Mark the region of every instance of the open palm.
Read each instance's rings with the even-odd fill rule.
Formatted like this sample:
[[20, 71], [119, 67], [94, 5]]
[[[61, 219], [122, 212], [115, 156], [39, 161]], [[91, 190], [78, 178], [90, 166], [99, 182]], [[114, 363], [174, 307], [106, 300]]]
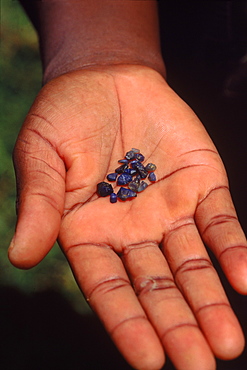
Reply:
[[[243, 348], [242, 332], [232, 311], [203, 243], [207, 244], [214, 252], [233, 287], [241, 293], [247, 293], [246, 274], [247, 259], [246, 240], [240, 226], [230, 197], [225, 170], [216, 149], [199, 120], [186, 104], [173, 92], [158, 73], [148, 68], [139, 66], [116, 66], [68, 73], [50, 82], [41, 90], [28, 115], [18, 138], [15, 150], [15, 163], [18, 187], [18, 223], [14, 240], [15, 248], [10, 250], [10, 259], [17, 266], [27, 268], [37, 264], [48, 252], [57, 238], [68, 259], [79, 285], [92, 307], [100, 317], [115, 343], [132, 366], [139, 369], [159, 369], [164, 361], [163, 347], [178, 369], [214, 369], [214, 355], [227, 359], [238, 356]], [[108, 198], [99, 198], [96, 192], [96, 185], [118, 166], [118, 161], [133, 147], [139, 148], [145, 156], [145, 163], [151, 162], [157, 165], [157, 181], [132, 200], [111, 204]]]

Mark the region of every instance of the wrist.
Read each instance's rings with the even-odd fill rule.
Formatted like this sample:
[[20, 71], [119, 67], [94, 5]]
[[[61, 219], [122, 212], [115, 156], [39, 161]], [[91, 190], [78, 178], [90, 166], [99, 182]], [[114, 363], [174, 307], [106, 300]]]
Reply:
[[50, 1], [39, 2], [39, 13], [40, 21], [39, 32], [44, 75], [44, 82], [47, 82], [53, 78], [70, 71], [88, 68], [94, 66], [103, 66], [125, 64], [145, 65], [156, 70], [165, 76], [165, 68], [160, 49], [157, 7], [156, 1], [152, 0], [135, 1], [129, 0], [110, 0]]
[[165, 66], [163, 60], [159, 55], [151, 54], [147, 57], [141, 57], [137, 54], [129, 53], [120, 52], [112, 50], [108, 52], [105, 50], [100, 53], [91, 53], [88, 55], [70, 57], [68, 58], [62, 55], [57, 55], [47, 66], [44, 70], [43, 75], [43, 82], [44, 84], [48, 82], [52, 79], [58, 77], [63, 74], [73, 71], [85, 69], [106, 67], [110, 66], [125, 65], [140, 65], [148, 67], [154, 69], [166, 78], [166, 71]]

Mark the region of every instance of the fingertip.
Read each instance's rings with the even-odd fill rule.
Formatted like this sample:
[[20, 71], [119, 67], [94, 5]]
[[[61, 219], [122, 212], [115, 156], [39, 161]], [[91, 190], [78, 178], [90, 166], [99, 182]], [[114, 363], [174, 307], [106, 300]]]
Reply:
[[45, 245], [42, 246], [40, 245], [35, 248], [34, 249], [34, 244], [33, 244], [29, 246], [28, 243], [18, 243], [18, 241], [13, 242], [13, 240], [12, 240], [9, 247], [8, 252], [8, 256], [9, 260], [13, 266], [14, 266], [21, 269], [29, 269], [35, 266], [40, 263], [50, 250], [52, 248], [53, 244], [50, 246]]
[[219, 359], [226, 360], [232, 360], [240, 356], [243, 351], [245, 347], [245, 339], [241, 328], [236, 318], [229, 317], [229, 321], [225, 323], [222, 333], [221, 338], [215, 346], [215, 354]]
[[168, 355], [176, 369], [203, 370], [216, 370], [216, 363], [215, 358], [208, 344], [202, 334], [198, 327], [191, 327], [186, 325], [184, 326], [178, 327], [171, 331], [166, 334], [164, 338], [165, 346]]
[[55, 243], [58, 235], [59, 229], [59, 223], [55, 222], [55, 223], [50, 222], [50, 227], [47, 227], [47, 221], [43, 222], [42, 223], [42, 219], [39, 223], [34, 222], [34, 223], [30, 220], [28, 228], [22, 221], [18, 223], [15, 235], [12, 240], [9, 247], [8, 252], [8, 257], [10, 262], [16, 267], [22, 269], [29, 269], [35, 266], [40, 263], [49, 252]]
[[29, 196], [29, 202], [26, 202], [19, 211], [18, 219], [14, 236], [9, 246], [8, 255], [10, 261], [15, 267], [23, 269], [28, 269], [33, 267], [40, 263], [44, 257], [48, 254], [56, 241], [59, 232], [61, 220], [61, 216], [58, 211], [48, 206], [43, 202], [41, 202], [36, 199], [36, 203], [34, 205], [32, 198]]
[[223, 360], [231, 360], [239, 356], [243, 352], [245, 344], [245, 341], [243, 333], [239, 323], [230, 306], [223, 305], [213, 309], [208, 309], [207, 312], [203, 311], [203, 321], [201, 320], [201, 325], [212, 350], [216, 357]]
[[41, 262], [42, 258], [38, 260], [36, 259], [34, 262], [33, 258], [28, 258], [24, 256], [23, 256], [17, 251], [8, 251], [8, 256], [9, 260], [13, 266], [20, 269], [27, 270], [35, 266], [40, 262]]
[[242, 295], [247, 295], [247, 267], [246, 267], [243, 269], [242, 270], [240, 266], [238, 273], [232, 273], [230, 277], [228, 278], [229, 282], [235, 291]]
[[221, 255], [220, 261], [222, 268], [226, 275], [230, 283], [235, 290], [240, 294], [247, 295], [247, 247], [235, 247], [233, 248], [229, 248], [226, 252]]
[[129, 323], [115, 332], [113, 336], [112, 336], [115, 343], [126, 360], [134, 369], [147, 370], [158, 370], [162, 369], [165, 363], [165, 357], [164, 350], [154, 330], [151, 326], [148, 321], [146, 323], [142, 322], [138, 325], [133, 326]]
[[222, 341], [221, 345], [216, 348], [215, 349], [215, 356], [219, 359], [227, 361], [236, 359], [236, 358], [240, 356], [244, 350], [245, 346], [245, 342], [243, 338], [239, 340], [239, 337], [236, 341], [233, 337], [235, 336], [231, 336], [228, 338], [224, 338], [226, 339]]

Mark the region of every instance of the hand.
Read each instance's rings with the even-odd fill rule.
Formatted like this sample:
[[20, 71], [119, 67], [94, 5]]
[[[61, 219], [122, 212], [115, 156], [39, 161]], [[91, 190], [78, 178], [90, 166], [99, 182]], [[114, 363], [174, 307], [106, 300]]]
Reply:
[[[137, 369], [159, 369], [164, 363], [163, 347], [177, 369], [215, 369], [214, 355], [224, 359], [230, 359], [240, 355], [244, 345], [243, 335], [204, 246], [203, 241], [213, 250], [233, 288], [243, 294], [247, 294], [247, 257], [246, 240], [239, 224], [229, 192], [226, 174], [218, 153], [202, 124], [191, 110], [169, 87], [162, 77], [152, 69], [139, 66], [117, 66], [71, 72], [53, 80], [42, 89], [28, 115], [18, 138], [14, 154], [18, 188], [18, 224], [9, 255], [13, 264], [26, 269], [37, 264], [48, 252], [57, 238], [70, 264], [78, 283], [91, 306], [98, 315], [115, 343], [130, 364]], [[158, 180], [133, 200], [111, 204], [108, 198], [97, 198], [96, 185], [118, 166], [117, 162], [132, 147], [139, 148], [149, 162], [156, 163]]]

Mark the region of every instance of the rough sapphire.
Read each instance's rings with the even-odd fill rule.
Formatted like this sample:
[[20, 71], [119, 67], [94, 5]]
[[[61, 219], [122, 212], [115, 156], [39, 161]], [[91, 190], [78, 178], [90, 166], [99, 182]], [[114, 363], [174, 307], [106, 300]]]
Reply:
[[115, 172], [119, 174], [124, 172], [128, 167], [128, 164], [124, 164], [119, 167], [115, 169]]
[[154, 172], [150, 172], [148, 176], [149, 181], [154, 182], [156, 181], [156, 176]]
[[107, 175], [107, 180], [112, 182], [116, 181], [118, 174], [119, 173], [111, 173]]
[[128, 151], [125, 156], [125, 157], [127, 160], [131, 160], [135, 158], [135, 153], [132, 149], [131, 151]]
[[134, 178], [133, 182], [134, 181], [139, 184], [141, 180], [141, 176], [139, 174]]
[[129, 183], [129, 189], [131, 189], [131, 190], [136, 192], [138, 190], [139, 186], [139, 184], [133, 181]]
[[142, 181], [141, 182], [137, 190], [137, 192], [141, 192], [147, 188], [148, 186], [148, 184], [146, 182]]
[[118, 178], [117, 180], [117, 184], [118, 186], [125, 185], [132, 181], [132, 176], [126, 173], [122, 173]]
[[145, 158], [141, 153], [136, 153], [135, 155], [135, 159], [141, 162], [143, 162]]
[[136, 155], [136, 153], [140, 153], [140, 150], [135, 148], [132, 148], [131, 151], [133, 151]]
[[137, 171], [141, 177], [143, 179], [147, 177], [148, 173], [148, 172], [145, 168], [141, 162], [137, 161], [133, 161], [131, 164], [132, 168], [137, 170]]
[[145, 168], [148, 172], [152, 172], [156, 170], [156, 165], [152, 163], [148, 163], [145, 167]]
[[129, 189], [121, 187], [118, 192], [117, 194], [118, 198], [124, 201], [130, 198], [136, 197], [138, 195], [135, 192]]
[[140, 185], [140, 181], [141, 179], [140, 175], [138, 175], [128, 184], [130, 185], [128, 185], [131, 190], [136, 191], [138, 190], [136, 189], [138, 189]]
[[110, 202], [112, 203], [116, 203], [117, 201], [117, 194], [113, 193], [111, 193], [110, 196]]
[[97, 192], [100, 197], [105, 197], [111, 194], [112, 192], [113, 194], [113, 188], [111, 184], [105, 182], [101, 182], [97, 184]]
[[133, 176], [138, 172], [136, 170], [131, 168], [128, 168], [123, 172], [128, 174], [132, 176]]
[[136, 164], [141, 162], [137, 161], [139, 160], [134, 160], [130, 162], [131, 167], [134, 169], [135, 169]]

